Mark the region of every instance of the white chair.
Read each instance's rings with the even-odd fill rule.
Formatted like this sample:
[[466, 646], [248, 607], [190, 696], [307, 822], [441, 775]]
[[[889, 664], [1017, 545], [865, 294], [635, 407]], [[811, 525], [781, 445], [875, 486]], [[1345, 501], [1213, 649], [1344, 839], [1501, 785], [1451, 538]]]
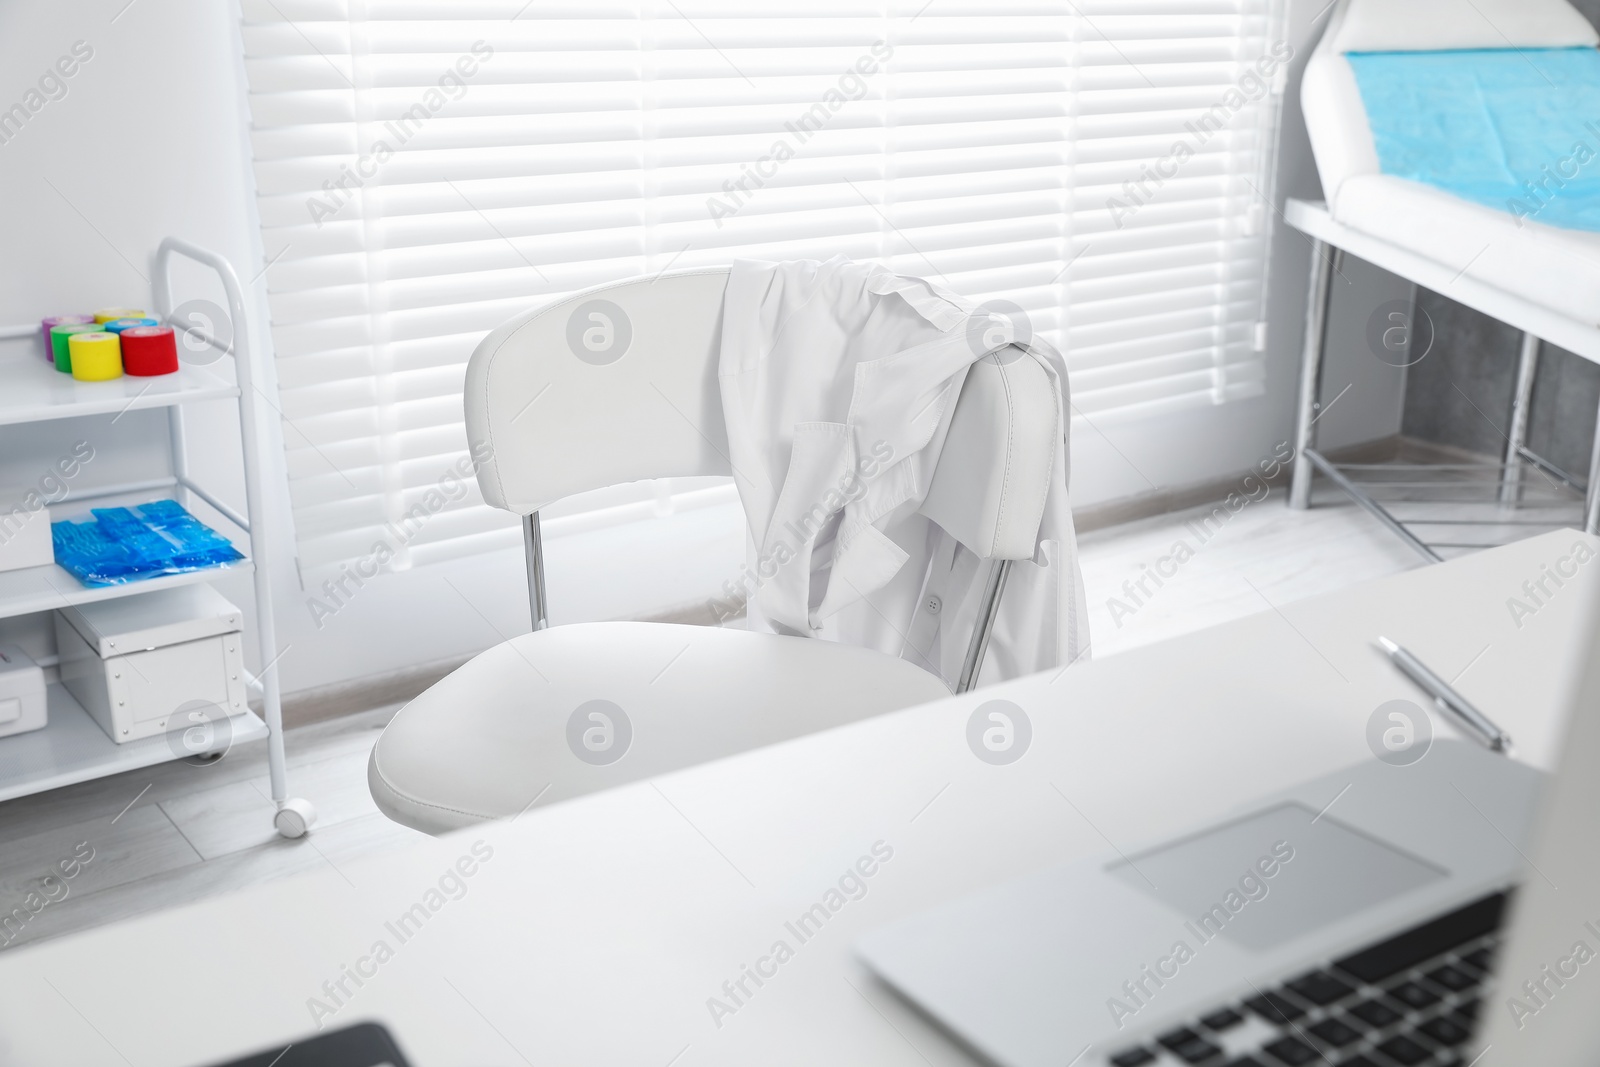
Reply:
[[[533, 630], [476, 656], [400, 710], [382, 734], [368, 762], [373, 799], [391, 819], [425, 832], [439, 833], [950, 695], [943, 680], [903, 659], [837, 643], [714, 627], [626, 622], [547, 625], [538, 511], [548, 503], [579, 492], [643, 479], [730, 474], [716, 370], [726, 269], [679, 272], [592, 289], [515, 318], [486, 337], [471, 357], [465, 385], [465, 417], [485, 500], [523, 516]], [[957, 691], [976, 679], [1011, 559], [1032, 558], [1059, 427], [1045, 371], [1032, 360], [990, 357], [974, 365], [963, 388], [923, 512], [993, 566]]]

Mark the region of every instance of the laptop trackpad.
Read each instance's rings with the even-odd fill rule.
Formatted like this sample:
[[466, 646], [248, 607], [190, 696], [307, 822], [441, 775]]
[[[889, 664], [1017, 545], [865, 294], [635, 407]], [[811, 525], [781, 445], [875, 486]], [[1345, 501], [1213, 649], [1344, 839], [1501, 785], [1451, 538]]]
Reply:
[[1108, 873], [1177, 909], [1204, 942], [1219, 935], [1250, 950], [1266, 950], [1444, 876], [1449, 873], [1297, 803], [1285, 803], [1125, 859], [1106, 868]]

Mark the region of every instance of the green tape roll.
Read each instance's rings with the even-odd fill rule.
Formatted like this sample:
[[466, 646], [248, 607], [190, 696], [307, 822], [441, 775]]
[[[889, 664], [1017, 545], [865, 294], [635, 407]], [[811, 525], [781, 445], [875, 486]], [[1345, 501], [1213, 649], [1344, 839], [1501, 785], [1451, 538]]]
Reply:
[[72, 373], [69, 339], [73, 334], [99, 332], [102, 328], [97, 324], [63, 324], [52, 327], [50, 331], [52, 348], [56, 370], [63, 373]]

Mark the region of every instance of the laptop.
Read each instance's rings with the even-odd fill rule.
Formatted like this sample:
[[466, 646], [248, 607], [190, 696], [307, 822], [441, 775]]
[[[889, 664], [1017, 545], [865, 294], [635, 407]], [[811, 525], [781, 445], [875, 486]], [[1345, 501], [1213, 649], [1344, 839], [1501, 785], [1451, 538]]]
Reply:
[[879, 977], [982, 1061], [1008, 1067], [1555, 1067], [1600, 1064], [1600, 605], [1591, 605], [1570, 696], [1566, 742], [1555, 778], [1468, 742], [1436, 741], [1418, 761], [1403, 766], [1375, 760], [1261, 799], [1246, 808], [1165, 841], [1015, 880], [872, 931], [857, 944], [858, 954]]

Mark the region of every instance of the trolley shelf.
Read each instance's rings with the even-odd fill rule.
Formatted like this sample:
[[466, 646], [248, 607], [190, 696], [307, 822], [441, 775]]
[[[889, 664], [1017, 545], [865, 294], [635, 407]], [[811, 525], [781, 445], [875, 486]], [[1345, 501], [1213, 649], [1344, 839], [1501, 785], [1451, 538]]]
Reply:
[[[247, 559], [226, 565], [177, 574], [160, 576], [111, 586], [90, 587], [56, 564], [0, 572], [0, 619], [215, 580], [225, 575], [253, 573], [253, 566]], [[5, 778], [0, 771], [0, 783]], [[0, 738], [0, 746], [7, 740]]]
[[[0, 802], [109, 775], [180, 759], [164, 734], [118, 745], [112, 740], [62, 685], [48, 685], [48, 725], [42, 729], [0, 739]], [[250, 710], [228, 719], [231, 746], [267, 736], [264, 722]]]
[[58, 371], [36, 351], [0, 357], [0, 426], [106, 414], [117, 416], [126, 411], [159, 408], [192, 402], [238, 397], [238, 387], [205, 367], [185, 365], [175, 374], [152, 377], [124, 377], [104, 382], [80, 382]]

